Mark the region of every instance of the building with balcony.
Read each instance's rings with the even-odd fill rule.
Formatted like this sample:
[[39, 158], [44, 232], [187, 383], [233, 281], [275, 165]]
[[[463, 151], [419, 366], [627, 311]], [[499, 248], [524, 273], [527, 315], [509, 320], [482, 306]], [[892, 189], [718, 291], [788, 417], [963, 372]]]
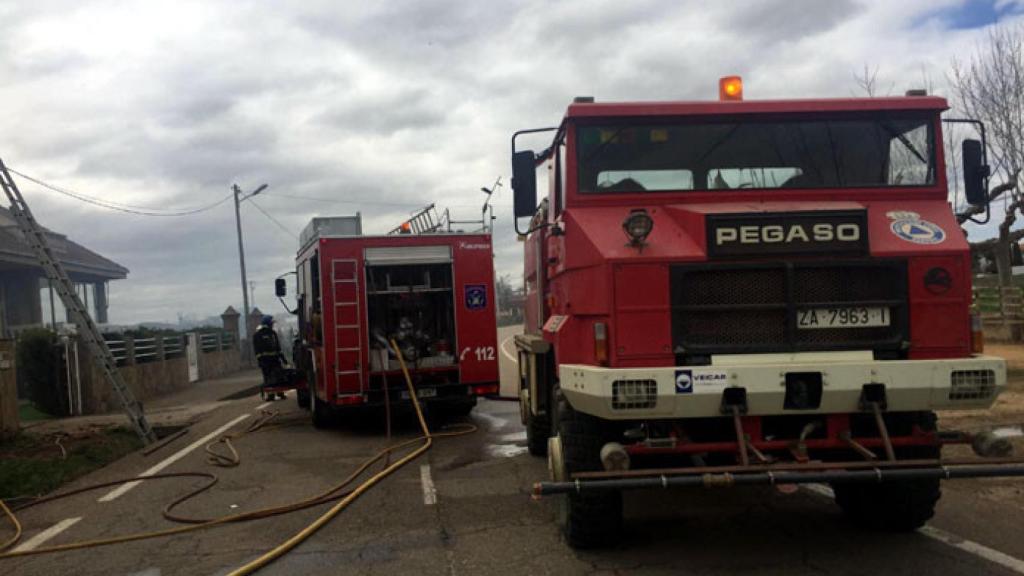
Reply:
[[[9, 337], [17, 331], [36, 326], [59, 326], [70, 321], [56, 291], [49, 283], [44, 272], [9, 211], [0, 207], [0, 337]], [[70, 240], [63, 234], [46, 230], [47, 239], [52, 250], [75, 285], [76, 290], [95, 321], [100, 324], [108, 322], [108, 281], [127, 278], [128, 272], [126, 268]]]

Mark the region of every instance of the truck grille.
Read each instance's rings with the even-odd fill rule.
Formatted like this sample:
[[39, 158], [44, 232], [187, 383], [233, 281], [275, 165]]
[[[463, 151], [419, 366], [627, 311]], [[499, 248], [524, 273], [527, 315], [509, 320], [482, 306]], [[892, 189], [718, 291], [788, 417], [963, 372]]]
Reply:
[[[721, 353], [743, 353], [862, 349], [900, 353], [907, 338], [907, 296], [905, 263], [898, 261], [804, 262], [770, 264], [678, 265], [671, 269], [671, 295], [673, 340], [676, 353], [689, 357]], [[890, 325], [880, 327], [797, 329], [797, 311], [811, 308], [858, 307], [889, 307], [891, 314]]]

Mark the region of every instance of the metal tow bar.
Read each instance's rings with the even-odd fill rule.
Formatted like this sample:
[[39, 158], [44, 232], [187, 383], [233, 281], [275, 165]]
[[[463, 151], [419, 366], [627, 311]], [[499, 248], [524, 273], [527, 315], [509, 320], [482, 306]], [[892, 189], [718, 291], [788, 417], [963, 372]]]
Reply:
[[879, 467], [857, 470], [835, 470], [807, 471], [775, 470], [689, 474], [659, 475], [632, 477], [589, 479], [576, 478], [567, 482], [539, 482], [534, 484], [534, 497], [557, 494], [593, 492], [607, 490], [626, 490], [652, 488], [706, 487], [822, 483], [875, 483], [921, 479], [958, 479], [988, 477], [1024, 477], [1024, 462], [1011, 464], [947, 465], [916, 468], [899, 468]]

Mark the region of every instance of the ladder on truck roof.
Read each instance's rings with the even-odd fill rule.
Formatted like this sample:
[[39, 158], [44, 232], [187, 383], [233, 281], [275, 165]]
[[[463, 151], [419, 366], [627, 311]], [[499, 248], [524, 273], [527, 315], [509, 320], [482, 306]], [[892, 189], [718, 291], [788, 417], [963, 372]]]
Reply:
[[402, 234], [425, 234], [445, 231], [450, 228], [448, 210], [446, 210], [439, 216], [436, 209], [435, 204], [432, 203], [416, 213], [403, 223], [388, 232], [389, 235]]
[[59, 260], [53, 254], [43, 230], [33, 216], [4, 163], [0, 159], [0, 184], [10, 203], [10, 210], [26, 241], [32, 249], [49, 279], [56, 289], [64, 306], [70, 314], [78, 329], [78, 333], [87, 346], [102, 372], [115, 391], [136, 433], [147, 444], [155, 441], [156, 437], [145, 416], [142, 405], [134, 396], [119, 372], [115, 361], [103, 337], [74, 288], [73, 284]]

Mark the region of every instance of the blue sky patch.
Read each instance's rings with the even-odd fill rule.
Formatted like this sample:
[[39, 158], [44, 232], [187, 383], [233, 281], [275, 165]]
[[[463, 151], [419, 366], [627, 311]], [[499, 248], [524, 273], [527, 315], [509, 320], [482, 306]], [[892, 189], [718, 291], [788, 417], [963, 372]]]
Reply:
[[955, 5], [943, 8], [927, 15], [925, 19], [937, 19], [945, 23], [952, 29], [971, 29], [987, 26], [995, 23], [1002, 19], [1012, 15], [1024, 13], [1024, 4], [1012, 1], [986, 0], [966, 0]]

